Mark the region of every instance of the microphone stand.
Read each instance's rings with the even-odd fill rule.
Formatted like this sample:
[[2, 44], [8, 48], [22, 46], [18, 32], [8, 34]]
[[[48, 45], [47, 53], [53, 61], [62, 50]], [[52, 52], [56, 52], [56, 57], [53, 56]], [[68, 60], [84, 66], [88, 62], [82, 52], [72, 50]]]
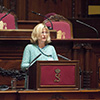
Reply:
[[58, 55], [58, 56], [66, 60], [71, 61], [70, 59], [59, 54]]
[[81, 21], [77, 20], [75, 21], [77, 22], [90, 28], [94, 30], [97, 34], [97, 39], [99, 35], [99, 34], [96, 28], [94, 28], [94, 27], [87, 24]]
[[26, 70], [26, 90], [30, 89], [29, 88], [29, 69], [32, 65], [32, 63], [42, 54], [40, 54], [34, 59], [33, 60], [29, 65], [29, 66]]
[[8, 11], [4, 16], [0, 18], [0, 21], [5, 17], [11, 12], [11, 9], [9, 10]]
[[51, 27], [48, 28], [51, 30], [53, 30], [53, 25], [50, 19], [47, 17], [39, 13], [37, 13], [33, 11], [31, 12], [33, 13], [40, 16], [44, 17], [49, 20], [50, 24], [51, 22]]

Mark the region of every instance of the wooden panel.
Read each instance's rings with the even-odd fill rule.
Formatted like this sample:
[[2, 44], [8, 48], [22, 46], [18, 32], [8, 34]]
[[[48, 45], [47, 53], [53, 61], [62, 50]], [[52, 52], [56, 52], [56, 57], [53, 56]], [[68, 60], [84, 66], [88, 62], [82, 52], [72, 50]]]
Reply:
[[[0, 67], [6, 70], [20, 70], [21, 60], [16, 60], [10, 59], [12, 60], [0, 60]], [[13, 73], [11, 77], [11, 75], [6, 76], [5, 74], [4, 76], [0, 75], [0, 79], [3, 81], [0, 81], [0, 85], [6, 85], [10, 87], [11, 89], [11, 81], [13, 77]], [[23, 88], [24, 86], [24, 80], [19, 81], [21, 80], [17, 80], [17, 88], [21, 88], [19, 87]]]
[[19, 20], [36, 20], [43, 21], [44, 18], [33, 14], [31, 12], [32, 10], [36, 12], [40, 13], [44, 15], [48, 13], [54, 12], [62, 15], [67, 18], [81, 18], [79, 17], [83, 18], [86, 17], [84, 18], [88, 17], [88, 5], [99, 5], [100, 3], [100, 1], [98, 0], [69, 0], [71, 1], [63, 0], [33, 0], [35, 1], [31, 0], [22, 0], [24, 1], [18, 0], [3, 0], [3, 4], [1, 5], [5, 5], [4, 6], [9, 9], [11, 8], [14, 8], [15, 12], [16, 13]]
[[22, 0], [24, 1], [20, 0], [16, 0], [16, 7], [15, 11], [16, 9], [16, 14], [18, 18], [18, 19], [22, 19], [23, 20], [28, 19], [26, 18], [28, 13], [27, 10], [28, 9], [26, 5], [28, 5], [26, 1], [28, 0]]
[[19, 91], [20, 95], [19, 93], [20, 97], [20, 100], [24, 100], [22, 99], [27, 100], [32, 100], [32, 98], [36, 99], [37, 100], [49, 100], [47, 99], [52, 100], [67, 100], [65, 99], [70, 100], [99, 100], [100, 99], [99, 94], [100, 93], [95, 90], [94, 91], [96, 92], [93, 92], [93, 89], [92, 91], [90, 90], [91, 91], [87, 90], [82, 90], [74, 91], [76, 90], [72, 91], [74, 90], [70, 91], [51, 91], [47, 90], [49, 91]]
[[72, 13], [71, 10], [72, 12], [72, 0], [69, 1], [65, 0], [55, 0], [57, 1], [53, 0], [33, 0], [35, 1], [31, 0], [22, 0], [24, 1], [18, 0], [11, 0], [13, 1], [9, 0], [4, 0], [4, 1], [3, 5], [9, 9], [11, 8], [10, 6], [12, 5], [10, 4], [12, 1], [15, 2], [16, 5], [13, 7], [16, 9], [14, 9], [19, 20], [37, 20], [42, 21], [44, 18], [37, 15], [32, 14], [31, 12], [32, 10], [36, 12], [40, 13], [44, 15], [48, 13], [53, 12], [60, 14], [66, 17], [71, 17]]
[[[40, 13], [44, 15], [48, 13], [53, 12], [60, 14], [64, 16], [68, 16], [67, 17], [71, 16], [71, 1], [61, 0], [56, 0], [56, 2], [53, 1], [55, 0], [51, 1], [53, 0], [46, 0], [48, 1], [42, 0], [36, 0], [33, 2], [30, 0], [29, 1], [29, 9], [28, 7], [29, 15], [29, 19], [32, 19], [37, 20], [42, 19], [39, 21], [43, 21], [41, 20], [45, 19], [40, 16], [36, 15], [30, 12], [32, 11], [32, 10], [36, 12]], [[40, 7], [37, 6], [38, 4], [39, 6]]]
[[[26, 45], [20, 44], [23, 42], [15, 41], [11, 42], [13, 41], [3, 41], [5, 42], [0, 41], [0, 67], [7, 70], [11, 69], [9, 70], [13, 69], [16, 70], [20, 70], [20, 66], [22, 58], [23, 50], [25, 46]], [[2, 76], [0, 74], [0, 79], [3, 81], [0, 81], [0, 85], [3, 85], [4, 84], [9, 86], [10, 88], [11, 84], [11, 80], [12, 80], [11, 76], [4, 76], [6, 75]], [[20, 81], [17, 81], [17, 87], [24, 87], [24, 81], [23, 83], [24, 80]]]
[[3, 100], [17, 100], [18, 99], [17, 95], [17, 91], [15, 90], [11, 90], [13, 91], [7, 90], [9, 91], [0, 91], [0, 99]]
[[90, 5], [100, 5], [100, 0], [94, 0], [96, 1], [92, 0], [88, 0]]
[[[77, 19], [69, 19], [73, 24], [73, 38], [100, 38], [100, 27], [99, 29], [100, 18], [81, 18]], [[82, 23], [77, 22], [76, 20], [82, 21], [80, 22]], [[88, 25], [85, 25], [86, 24]], [[88, 27], [89, 26], [91, 27]]]
[[40, 24], [40, 21], [34, 20], [35, 21], [31, 20], [18, 20], [18, 29], [33, 29], [39, 22]]

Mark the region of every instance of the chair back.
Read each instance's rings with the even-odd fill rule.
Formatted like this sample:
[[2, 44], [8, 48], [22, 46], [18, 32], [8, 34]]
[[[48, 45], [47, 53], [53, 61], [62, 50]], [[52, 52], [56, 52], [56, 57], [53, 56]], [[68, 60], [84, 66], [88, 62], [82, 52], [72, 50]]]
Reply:
[[[62, 16], [57, 14], [53, 15], [48, 18], [52, 21], [53, 26], [53, 30], [56, 30], [57, 32], [57, 39], [69, 39], [73, 38], [73, 33], [72, 24], [69, 20]], [[49, 21], [48, 20], [47, 18], [46, 20], [43, 21], [49, 28], [51, 25]]]
[[[5, 10], [4, 7], [2, 7], [2, 11], [0, 11], [0, 29], [17, 29], [18, 27], [17, 27], [17, 18], [15, 14], [11, 12], [8, 15], [6, 15], [8, 13], [8, 10], [7, 9]], [[1, 6], [0, 6], [1, 9]], [[4, 9], [4, 10], [3, 10]], [[6, 16], [5, 15], [6, 15]]]
[[46, 18], [50, 18], [48, 17], [55, 15], [57, 13], [52, 13], [54, 12], [50, 13], [49, 13], [44, 16], [47, 17], [43, 19], [45, 20]]
[[[1, 28], [0, 29], [16, 29], [15, 24], [15, 19], [13, 15], [9, 14], [8, 15], [1, 20], [1, 21], [3, 24]], [[0, 18], [1, 18], [7, 13], [0, 13]]]

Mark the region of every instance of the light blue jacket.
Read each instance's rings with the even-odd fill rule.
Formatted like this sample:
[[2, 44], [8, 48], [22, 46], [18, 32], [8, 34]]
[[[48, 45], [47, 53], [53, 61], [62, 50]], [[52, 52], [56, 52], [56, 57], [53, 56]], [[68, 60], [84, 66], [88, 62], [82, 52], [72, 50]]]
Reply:
[[40, 54], [41, 54], [32, 64], [36, 62], [36, 61], [43, 60], [49, 60], [47, 61], [52, 60], [58, 60], [58, 59], [55, 48], [53, 48], [55, 47], [51, 45], [47, 45], [43, 48], [42, 49], [40, 48], [36, 45], [32, 44], [29, 44], [25, 47], [22, 60], [21, 67], [23, 69], [29, 67], [30, 63]]

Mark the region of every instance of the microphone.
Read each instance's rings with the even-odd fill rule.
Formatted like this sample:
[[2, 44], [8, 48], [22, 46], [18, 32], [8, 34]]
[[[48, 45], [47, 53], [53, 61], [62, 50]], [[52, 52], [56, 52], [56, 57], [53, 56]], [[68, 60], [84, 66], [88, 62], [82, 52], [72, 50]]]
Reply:
[[37, 57], [36, 56], [34, 60], [33, 58], [33, 60], [29, 65], [29, 67], [31, 67], [34, 61], [39, 57], [40, 57], [41, 54], [40, 53]]
[[92, 26], [90, 26], [90, 25], [78, 20], [75, 21], [77, 22], [90, 28], [94, 30], [97, 34], [97, 39], [99, 36], [99, 34], [96, 28]]
[[12, 10], [10, 8], [7, 13], [2, 17], [1, 16], [0, 21], [9, 14]]
[[59, 54], [58, 55], [58, 56], [66, 60], [71, 61], [70, 59]]
[[28, 67], [29, 68], [24, 69], [27, 70], [34, 64], [33, 62], [42, 55], [40, 54], [34, 58], [30, 63]]
[[29, 87], [29, 69], [33, 64], [34, 61], [39, 57], [40, 57], [41, 54], [39, 54], [39, 55], [35, 57], [29, 65], [28, 69], [27, 67], [26, 69], [27, 73], [26, 71], [26, 88], [28, 91]]
[[37, 13], [33, 11], [31, 12], [33, 13], [40, 16], [44, 17], [49, 20], [50, 24], [51, 22], [51, 27], [48, 27], [49, 30], [53, 30], [53, 25], [50, 19], [47, 17], [39, 13]]

